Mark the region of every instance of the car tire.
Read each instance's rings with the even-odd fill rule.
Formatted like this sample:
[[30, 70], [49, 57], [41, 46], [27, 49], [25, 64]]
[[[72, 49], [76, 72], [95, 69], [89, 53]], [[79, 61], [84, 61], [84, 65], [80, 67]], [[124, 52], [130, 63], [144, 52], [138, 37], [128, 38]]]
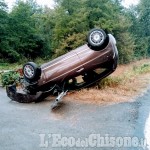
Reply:
[[109, 39], [108, 35], [104, 30], [100, 29], [92, 29], [88, 34], [87, 38], [88, 46], [92, 49], [98, 51], [103, 49], [108, 45]]
[[41, 70], [38, 66], [38, 65], [33, 62], [30, 62], [26, 63], [23, 67], [23, 71], [24, 79], [28, 82], [30, 83], [35, 82], [40, 78], [41, 74]]

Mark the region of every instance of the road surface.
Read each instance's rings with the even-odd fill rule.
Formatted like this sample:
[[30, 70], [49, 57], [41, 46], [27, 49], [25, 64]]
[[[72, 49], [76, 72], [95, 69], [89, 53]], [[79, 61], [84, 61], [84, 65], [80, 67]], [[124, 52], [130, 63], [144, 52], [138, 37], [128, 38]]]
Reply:
[[[141, 97], [139, 97], [136, 101], [132, 102], [128, 102], [106, 106], [100, 106], [92, 104], [88, 104], [76, 102], [68, 101], [64, 101], [62, 106], [58, 109], [53, 112], [50, 110], [51, 100], [46, 100], [40, 103], [22, 104], [10, 101], [11, 100], [7, 97], [4, 89], [0, 88], [0, 150], [49, 150], [53, 149], [57, 150], [66, 149], [72, 149], [74, 150], [79, 149], [83, 150], [100, 149], [105, 150], [109, 149], [120, 150], [137, 150], [148, 149], [150, 145], [150, 89]], [[144, 148], [145, 138], [147, 140], [147, 144]], [[128, 142], [125, 143], [125, 138], [128, 138]]]

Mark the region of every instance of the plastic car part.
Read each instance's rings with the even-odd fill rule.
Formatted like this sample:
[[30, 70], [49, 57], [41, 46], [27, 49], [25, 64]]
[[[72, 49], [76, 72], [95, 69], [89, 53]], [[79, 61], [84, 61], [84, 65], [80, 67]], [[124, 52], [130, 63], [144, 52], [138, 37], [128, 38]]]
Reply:
[[41, 97], [42, 99], [41, 95], [42, 97], [42, 93], [40, 93], [36, 95], [30, 95], [26, 93], [20, 92], [17, 91], [16, 86], [17, 85], [11, 85], [13, 86], [8, 86], [6, 87], [7, 95], [11, 100], [16, 101], [20, 103], [27, 103], [36, 102], [36, 99], [38, 101]]
[[6, 89], [7, 96], [13, 101], [15, 101], [21, 103], [26, 103], [39, 102], [43, 100], [45, 98], [50, 95], [51, 91], [55, 88], [53, 86], [49, 91], [43, 92], [39, 92], [34, 95], [29, 94], [22, 91], [23, 90], [19, 91], [17, 90], [16, 85], [10, 85], [12, 86], [7, 86]]

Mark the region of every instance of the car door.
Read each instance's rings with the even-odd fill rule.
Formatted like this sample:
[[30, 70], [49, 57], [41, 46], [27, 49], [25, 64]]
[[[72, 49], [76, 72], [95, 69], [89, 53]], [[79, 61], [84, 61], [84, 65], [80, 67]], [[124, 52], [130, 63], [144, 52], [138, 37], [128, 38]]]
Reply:
[[75, 77], [76, 76], [80, 74], [84, 69], [82, 65], [81, 61], [79, 57], [74, 50], [70, 52], [55, 59], [41, 66], [42, 70], [43, 73], [45, 77], [44, 77], [46, 81], [44, 82], [46, 83], [51, 81], [56, 82], [60, 82], [66, 79], [67, 78]]

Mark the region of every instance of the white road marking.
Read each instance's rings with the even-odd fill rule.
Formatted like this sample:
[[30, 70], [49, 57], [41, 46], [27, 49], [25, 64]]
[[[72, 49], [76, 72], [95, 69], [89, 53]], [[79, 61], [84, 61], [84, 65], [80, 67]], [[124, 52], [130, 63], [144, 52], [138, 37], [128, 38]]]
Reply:
[[144, 131], [146, 142], [147, 140], [147, 146], [148, 150], [150, 150], [150, 113], [149, 116], [146, 122]]

